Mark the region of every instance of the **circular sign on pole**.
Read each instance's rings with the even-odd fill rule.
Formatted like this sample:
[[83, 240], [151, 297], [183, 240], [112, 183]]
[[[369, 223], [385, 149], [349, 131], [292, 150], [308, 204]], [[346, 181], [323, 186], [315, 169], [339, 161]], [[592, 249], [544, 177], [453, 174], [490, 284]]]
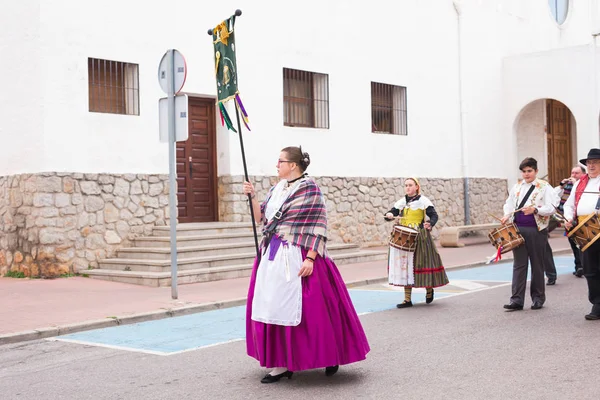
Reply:
[[[185, 59], [179, 51], [173, 49], [174, 63], [173, 67], [174, 79], [174, 92], [175, 94], [179, 93], [185, 84], [187, 73], [187, 67]], [[159, 83], [163, 91], [168, 94], [169, 85], [167, 79], [169, 75], [168, 71], [169, 65], [169, 50], [163, 56], [160, 62], [158, 72], [158, 77]]]

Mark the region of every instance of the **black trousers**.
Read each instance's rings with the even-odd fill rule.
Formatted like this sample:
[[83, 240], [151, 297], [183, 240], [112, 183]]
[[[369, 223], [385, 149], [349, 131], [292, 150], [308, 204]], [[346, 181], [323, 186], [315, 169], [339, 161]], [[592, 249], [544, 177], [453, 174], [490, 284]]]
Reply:
[[568, 240], [573, 252], [575, 265], [575, 271], [577, 271], [577, 269], [582, 268], [581, 252], [579, 248], [577, 246], [575, 242], [572, 238], [568, 238]]
[[549, 242], [547, 242], [545, 251], [544, 256], [544, 270], [547, 278], [555, 280], [557, 277], [557, 273], [555, 264], [553, 256], [553, 252]]
[[546, 301], [545, 291], [544, 270], [548, 247], [548, 233], [546, 229], [538, 231], [537, 227], [519, 227], [519, 230], [525, 241], [525, 244], [513, 250], [514, 261], [513, 266], [512, 291], [511, 302], [520, 305], [524, 305], [526, 287], [529, 263], [531, 266], [531, 273], [530, 294], [533, 302], [538, 301], [542, 304]]
[[584, 276], [586, 277], [588, 288], [588, 299], [593, 306], [592, 313], [600, 315], [600, 241], [597, 241], [585, 251], [582, 252]]

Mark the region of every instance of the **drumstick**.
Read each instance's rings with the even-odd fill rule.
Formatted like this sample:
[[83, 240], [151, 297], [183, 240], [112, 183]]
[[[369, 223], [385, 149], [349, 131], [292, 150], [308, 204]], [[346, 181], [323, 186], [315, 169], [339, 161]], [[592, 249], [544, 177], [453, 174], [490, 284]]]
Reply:
[[[514, 212], [509, 213], [508, 215], [517, 213], [518, 212], [523, 210], [524, 209], [528, 207], [524, 207], [519, 209], [512, 211]], [[492, 217], [501, 222], [502, 222], [502, 219], [499, 218], [488, 212], [488, 215], [492, 216]]]
[[502, 222], [501, 218], [499, 218], [492, 214], [488, 212], [488, 216], [489, 215], [500, 222]]
[[562, 212], [557, 208], [559, 207], [554, 206], [554, 207], [556, 211], [555, 215], [558, 215], [563, 221], [567, 221], [567, 220], [564, 216]]
[[514, 214], [521, 211], [526, 208], [529, 208], [527, 207], [522, 207], [522, 208], [514, 210], [513, 212], [509, 213], [510, 214]]

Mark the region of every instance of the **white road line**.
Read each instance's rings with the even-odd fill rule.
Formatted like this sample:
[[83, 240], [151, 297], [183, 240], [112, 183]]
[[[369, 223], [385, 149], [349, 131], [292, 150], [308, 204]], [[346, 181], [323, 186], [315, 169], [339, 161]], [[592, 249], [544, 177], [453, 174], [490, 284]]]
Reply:
[[155, 351], [140, 349], [121, 346], [110, 345], [101, 343], [84, 341], [80, 340], [66, 339], [58, 337], [54, 337], [52, 338], [47, 338], [44, 340], [53, 341], [58, 341], [77, 344], [89, 346], [109, 348], [110, 349], [129, 351], [162, 356], [168, 355], [171, 353], [167, 353]]
[[493, 289], [504, 287], [512, 285], [512, 282], [506, 282], [504, 283], [499, 285], [491, 286], [487, 286], [483, 288], [467, 291], [451, 294], [448, 295], [435, 300], [437, 301], [462, 295], [470, 294]]
[[450, 282], [450, 285], [456, 287], [471, 291], [483, 288], [489, 287], [490, 286], [486, 285], [469, 280], [454, 280]]
[[164, 355], [174, 355], [192, 351], [208, 348], [217, 346], [231, 343], [241, 341], [245, 341], [245, 338], [236, 338], [238, 339], [233, 339], [226, 341], [198, 347], [194, 348], [187, 349], [179, 351], [166, 354]]
[[227, 341], [196, 347], [178, 351], [170, 352], [164, 352], [140, 349], [123, 346], [110, 345], [101, 343], [91, 342], [79, 340], [67, 339], [56, 337], [52, 338], [46, 338], [46, 340], [51, 341], [58, 341], [71, 343], [90, 346], [107, 348], [117, 350], [136, 352], [160, 356], [168, 356], [175, 355], [183, 353], [217, 346], [240, 341], [245, 340], [245, 338], [238, 338]]
[[[478, 289], [450, 294], [435, 299], [436, 302], [442, 300], [468, 294], [499, 288], [509, 286], [513, 283], [509, 282], [508, 282], [503, 284], [494, 286], [486, 287]], [[358, 315], [360, 316], [374, 313], [378, 312], [382, 312], [380, 311], [370, 311], [366, 312], [360, 313]], [[420, 304], [425, 302], [423, 301], [421, 302], [415, 304]], [[381, 310], [384, 311], [390, 311], [388, 310]]]

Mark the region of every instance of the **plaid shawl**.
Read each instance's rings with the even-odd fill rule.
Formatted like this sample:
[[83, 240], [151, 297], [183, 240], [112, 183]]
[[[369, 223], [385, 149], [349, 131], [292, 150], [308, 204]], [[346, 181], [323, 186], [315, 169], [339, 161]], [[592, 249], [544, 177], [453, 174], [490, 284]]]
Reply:
[[[281, 208], [282, 215], [278, 222], [274, 217], [271, 221], [264, 220], [264, 212], [273, 192], [275, 186], [271, 188], [265, 200], [261, 205], [261, 212], [263, 215], [263, 235], [270, 226], [276, 223], [275, 233], [279, 236], [291, 241], [293, 244], [304, 248], [308, 250], [314, 250], [324, 258], [326, 250], [325, 246], [327, 238], [327, 221], [326, 208], [322, 194], [319, 188], [312, 178], [304, 178], [298, 184], [296, 191], [285, 200]], [[265, 238], [263, 236], [263, 246], [265, 242]]]

